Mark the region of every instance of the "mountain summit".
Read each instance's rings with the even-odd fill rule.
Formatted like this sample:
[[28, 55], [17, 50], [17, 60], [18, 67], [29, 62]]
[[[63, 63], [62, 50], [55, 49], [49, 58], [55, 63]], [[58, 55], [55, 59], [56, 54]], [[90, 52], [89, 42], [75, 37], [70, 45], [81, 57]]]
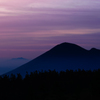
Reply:
[[86, 50], [83, 48], [75, 44], [69, 43], [65, 43], [67, 42], [60, 44], [56, 46], [47, 52], [49, 54], [47, 55], [56, 56], [58, 57], [59, 56], [65, 57], [70, 56], [79, 56], [86, 55], [88, 52], [88, 50]]
[[30, 75], [30, 71], [31, 72], [38, 70], [36, 71], [47, 70], [48, 72], [49, 68], [51, 70], [62, 71], [62, 70], [65, 71], [67, 69], [77, 70], [78, 69], [90, 70], [90, 69], [92, 70], [100, 68], [100, 50], [93, 48], [91, 50], [87, 50], [75, 44], [69, 43], [64, 43], [60, 44], [54, 47], [50, 50], [46, 52], [38, 57], [27, 63], [3, 75], [8, 75], [15, 74], [15, 76], [18, 72], [19, 73], [24, 77], [27, 71]]

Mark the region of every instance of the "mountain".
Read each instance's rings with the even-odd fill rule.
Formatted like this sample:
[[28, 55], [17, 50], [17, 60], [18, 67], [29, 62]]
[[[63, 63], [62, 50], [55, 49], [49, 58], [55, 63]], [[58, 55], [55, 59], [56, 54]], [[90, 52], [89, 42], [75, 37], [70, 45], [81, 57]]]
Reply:
[[50, 68], [50, 70], [54, 70], [55, 69], [57, 71], [66, 71], [66, 69], [70, 69], [75, 70], [79, 69], [90, 70], [90, 69], [92, 70], [100, 68], [100, 50], [93, 48], [91, 50], [87, 50], [75, 44], [69, 43], [65, 43], [67, 42], [60, 44], [54, 47], [50, 50], [36, 58], [29, 62], [9, 72], [3, 75], [11, 75], [11, 73], [15, 74], [15, 76], [18, 72], [19, 73], [24, 77], [27, 71], [30, 75], [30, 72], [36, 71], [37, 69], [37, 71], [46, 70], [48, 71]]
[[19, 58], [13, 58], [10, 60], [26, 60], [28, 59], [21, 57], [17, 57]]

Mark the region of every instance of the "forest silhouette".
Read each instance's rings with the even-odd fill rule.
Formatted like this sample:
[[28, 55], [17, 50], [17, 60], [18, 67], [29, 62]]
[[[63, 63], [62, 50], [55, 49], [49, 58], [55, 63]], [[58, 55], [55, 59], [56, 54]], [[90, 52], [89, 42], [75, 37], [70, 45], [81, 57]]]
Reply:
[[79, 70], [74, 71], [72, 70], [60, 71], [59, 73], [54, 70], [53, 71], [49, 70], [47, 71], [43, 71], [37, 72], [39, 71], [31, 72], [29, 75], [27, 71], [26, 74], [25, 78], [21, 78], [23, 77], [19, 74], [16, 76], [12, 74], [11, 75], [10, 77], [6, 75], [4, 77], [0, 77], [0, 99], [3, 100], [8, 100], [6, 99], [13, 100], [98, 100], [96, 99], [100, 100], [100, 69], [92, 71], [90, 70], [86, 70], [88, 71], [77, 69]]

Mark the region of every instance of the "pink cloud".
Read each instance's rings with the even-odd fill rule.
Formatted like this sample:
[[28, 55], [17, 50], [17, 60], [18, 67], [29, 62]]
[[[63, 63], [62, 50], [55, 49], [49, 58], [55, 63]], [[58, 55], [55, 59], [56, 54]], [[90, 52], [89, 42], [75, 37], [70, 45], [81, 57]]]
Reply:
[[[91, 34], [100, 33], [100, 6], [99, 8], [100, 3], [99, 0], [93, 1], [95, 0], [84, 0], [86, 1], [80, 0], [30, 0], [16, 0], [18, 1], [10, 0], [0, 0], [0, 47], [1, 47], [0, 51], [1, 57], [9, 57], [10, 55], [13, 57], [19, 55], [24, 55], [29, 57], [27, 53], [30, 51], [30, 56], [32, 59], [31, 53], [40, 54], [39, 52], [44, 52], [59, 43], [64, 42], [73, 42], [79, 44], [79, 43], [83, 46], [89, 47], [90, 43], [93, 43], [93, 47], [95, 44], [97, 47], [96, 43], [100, 43], [97, 41], [100, 40], [100, 38], [94, 35]], [[86, 38], [87, 43], [82, 41]], [[97, 42], [92, 42], [90, 41], [94, 40]], [[91, 39], [88, 37], [91, 36]], [[84, 37], [82, 40], [82, 36]]]
[[[3, 17], [3, 14], [1, 13], [6, 13], [4, 16], [10, 15], [8, 16], [16, 15], [27, 14], [31, 14], [32, 12], [32, 10], [34, 10], [35, 13], [39, 13], [42, 11], [40, 10], [40, 12], [33, 9], [43, 9], [47, 10], [45, 9], [100, 9], [100, 2], [99, 0], [93, 1], [95, 0], [62, 0], [64, 1], [60, 0], [16, 0], [18, 1], [11, 0], [7, 1], [9, 0], [1, 0], [0, 3], [0, 12]], [[41, 12], [44, 13], [44, 11]]]

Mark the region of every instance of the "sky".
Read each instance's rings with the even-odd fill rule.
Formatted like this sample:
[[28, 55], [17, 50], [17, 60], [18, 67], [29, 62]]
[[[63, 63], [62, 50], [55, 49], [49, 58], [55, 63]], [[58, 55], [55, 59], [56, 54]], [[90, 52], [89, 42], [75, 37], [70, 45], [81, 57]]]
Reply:
[[89, 50], [93, 47], [100, 49], [100, 0], [0, 0], [0, 59], [9, 59], [13, 58], [22, 57], [29, 59], [33, 59], [38, 56], [50, 49], [56, 45], [61, 43], [66, 42], [74, 43], [85, 48]]

